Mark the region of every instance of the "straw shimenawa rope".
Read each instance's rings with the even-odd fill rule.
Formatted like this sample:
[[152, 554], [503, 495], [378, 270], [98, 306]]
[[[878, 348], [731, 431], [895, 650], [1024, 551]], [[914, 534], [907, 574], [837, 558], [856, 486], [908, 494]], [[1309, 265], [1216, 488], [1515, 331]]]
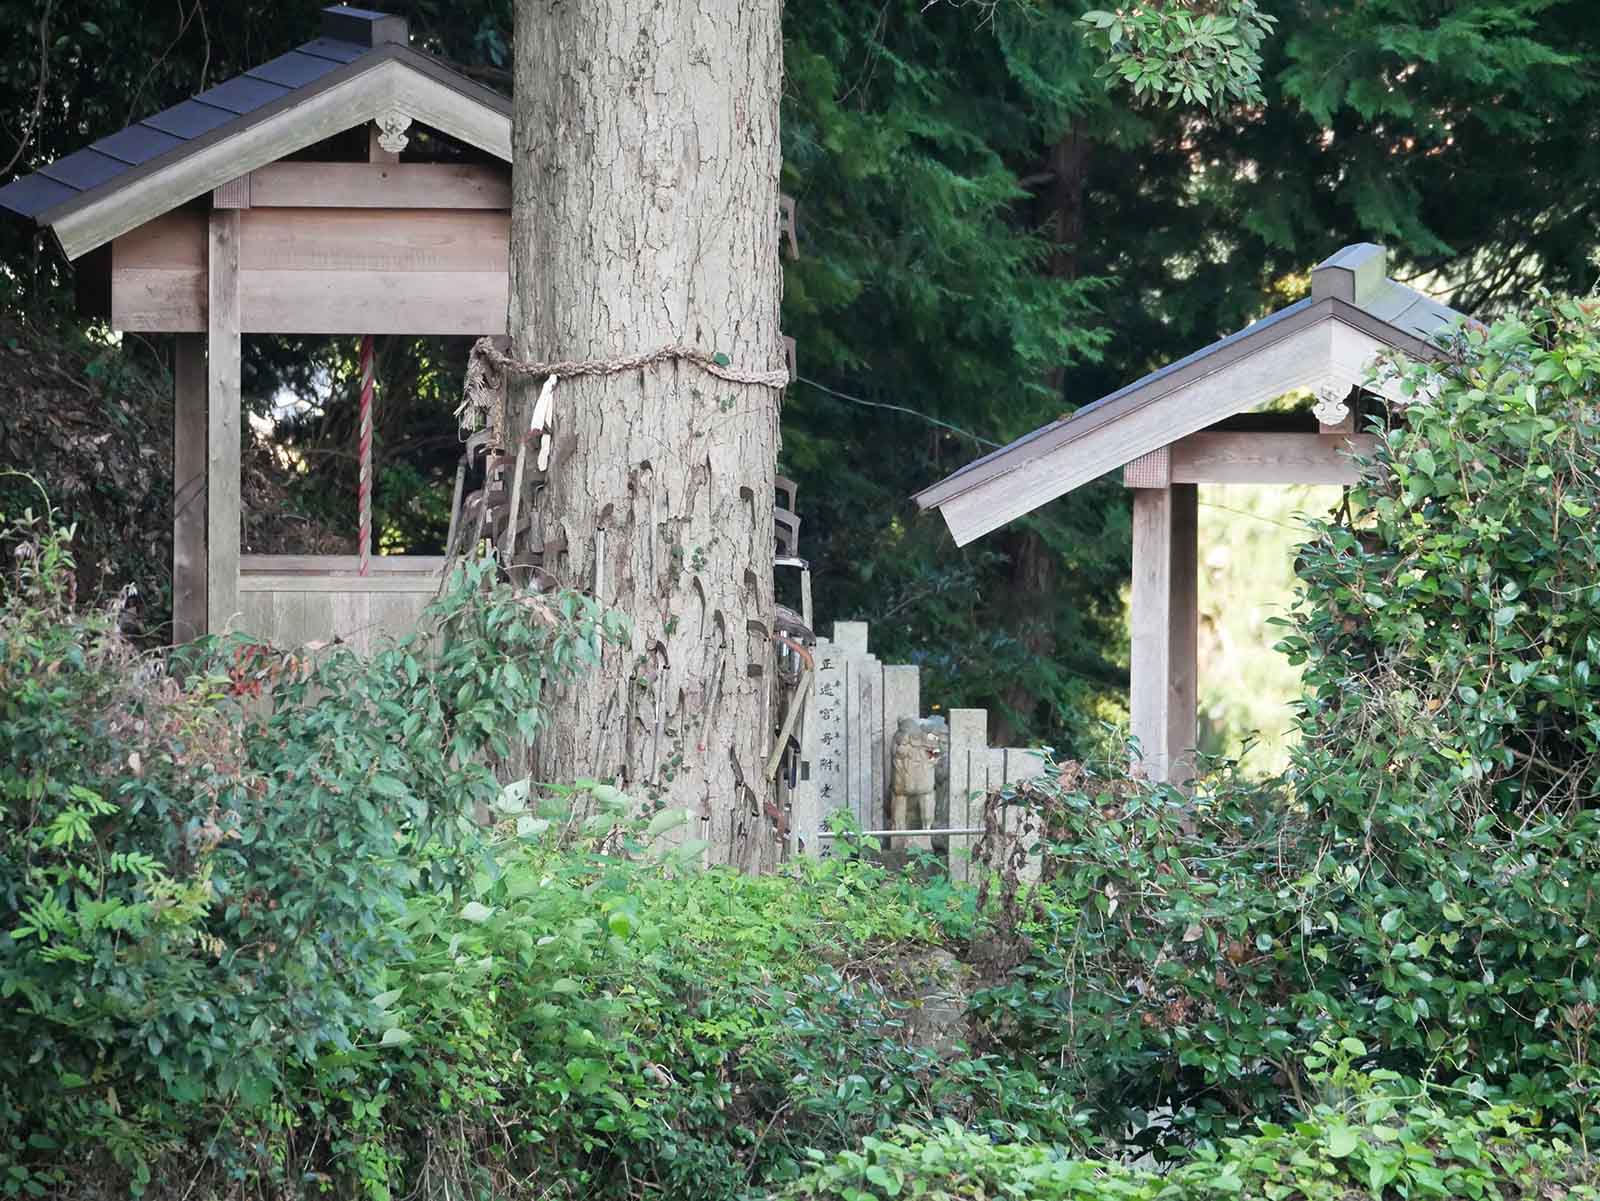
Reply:
[[608, 359], [541, 362], [518, 359], [498, 349], [487, 336], [476, 341], [469, 356], [462, 403], [455, 412], [464, 428], [476, 429], [488, 423], [503, 441], [505, 434], [505, 380], [508, 375], [539, 377], [603, 376], [624, 373], [669, 360], [688, 361], [718, 379], [737, 384], [784, 388], [789, 382], [788, 370], [746, 371], [729, 365], [725, 357], [682, 345], [667, 345], [646, 353]]

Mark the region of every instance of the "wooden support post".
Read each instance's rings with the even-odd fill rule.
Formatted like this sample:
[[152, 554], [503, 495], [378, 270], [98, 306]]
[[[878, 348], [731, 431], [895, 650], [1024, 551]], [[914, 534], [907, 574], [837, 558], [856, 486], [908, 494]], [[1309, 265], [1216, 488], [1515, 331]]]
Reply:
[[1138, 741], [1143, 768], [1150, 779], [1184, 785], [1192, 779], [1197, 731], [1197, 486], [1190, 484], [1174, 484], [1164, 488], [1134, 489], [1130, 707], [1132, 736]]
[[177, 646], [206, 633], [207, 624], [207, 386], [207, 374], [204, 335], [180, 334], [175, 335], [173, 368], [174, 392], [173, 626], [172, 643]]
[[251, 209], [252, 175], [247, 173], [212, 189], [212, 204], [214, 209]]
[[399, 152], [387, 150], [379, 144], [384, 133], [376, 121], [368, 125], [369, 143], [369, 162], [376, 164], [399, 164]]
[[1353, 485], [1360, 477], [1353, 455], [1371, 456], [1376, 450], [1376, 438], [1371, 435], [1353, 435], [1336, 430], [1322, 433], [1263, 433], [1201, 432], [1180, 440], [1170, 446], [1170, 483], [1285, 485], [1298, 484]]
[[241, 442], [241, 334], [238, 276], [240, 215], [237, 209], [210, 212], [208, 246], [207, 419], [206, 606], [208, 633], [223, 633], [239, 609]]

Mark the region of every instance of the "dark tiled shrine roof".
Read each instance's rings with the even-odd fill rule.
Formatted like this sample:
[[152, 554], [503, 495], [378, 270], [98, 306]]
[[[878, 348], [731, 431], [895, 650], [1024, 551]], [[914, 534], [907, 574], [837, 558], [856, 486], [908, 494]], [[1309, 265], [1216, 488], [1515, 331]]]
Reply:
[[87, 191], [109, 183], [130, 170], [315, 82], [330, 72], [378, 49], [385, 24], [396, 20], [383, 14], [341, 6], [324, 11], [325, 27], [356, 38], [366, 33], [364, 42], [328, 36], [318, 38], [163, 111], [146, 118], [0, 188], [0, 208], [33, 219]]

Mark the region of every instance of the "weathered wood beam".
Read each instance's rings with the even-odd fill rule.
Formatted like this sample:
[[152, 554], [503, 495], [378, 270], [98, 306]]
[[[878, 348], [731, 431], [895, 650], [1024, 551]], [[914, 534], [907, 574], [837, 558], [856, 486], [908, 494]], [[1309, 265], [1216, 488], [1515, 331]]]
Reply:
[[207, 419], [206, 608], [208, 633], [224, 633], [239, 609], [241, 442], [241, 339], [239, 282], [240, 210], [212, 210], [208, 223]]
[[486, 152], [506, 163], [512, 162], [509, 112], [501, 113], [466, 95], [457, 88], [416, 71], [403, 71], [394, 78], [391, 107], [410, 117], [415, 124], [429, 127]]
[[[239, 215], [238, 282], [241, 328], [246, 333], [411, 334], [482, 334], [504, 332], [508, 302], [509, 213], [501, 211], [459, 211], [411, 209], [294, 209], [254, 206]], [[206, 215], [178, 210], [116, 240], [111, 275], [111, 323], [118, 329], [146, 332], [202, 332], [207, 329]]]
[[[241, 329], [250, 333], [323, 334], [479, 335], [505, 333], [509, 282], [505, 272], [382, 272], [249, 271], [240, 276]], [[188, 282], [171, 273], [150, 273], [140, 277], [118, 276], [121, 300], [114, 308], [111, 324], [117, 329], [150, 333], [206, 330], [207, 314]]]
[[1358, 469], [1352, 454], [1370, 455], [1376, 447], [1375, 435], [1204, 432], [1191, 435], [1171, 445], [1171, 482], [1185, 484], [1251, 484], [1282, 485], [1297, 484], [1352, 485], [1358, 481]]
[[[286, 576], [299, 574], [323, 576], [358, 575], [360, 568], [360, 557], [356, 555], [243, 554], [240, 558], [241, 577], [259, 574]], [[414, 555], [394, 556], [374, 555], [369, 562], [369, 573], [401, 575], [438, 574], [442, 572], [446, 561], [443, 556], [426, 556]]]
[[1333, 361], [1333, 322], [1316, 322], [1308, 316], [1306, 322], [1246, 355], [1187, 382], [1162, 382], [1171, 390], [1152, 397], [1151, 401], [1097, 423], [1087, 423], [1083, 433], [1071, 441], [1018, 462], [1015, 468], [985, 484], [937, 502], [957, 544], [964, 546], [983, 534], [1158, 447], [1201, 430], [1234, 413], [1245, 411], [1292, 390], [1318, 384], [1327, 376]]
[[1166, 488], [1172, 481], [1171, 449], [1165, 446], [1130, 461], [1123, 466], [1123, 479], [1125, 486], [1132, 488]]
[[279, 162], [251, 172], [251, 207], [510, 210], [511, 186], [508, 171], [494, 166], [414, 163], [347, 163]]
[[207, 448], [208, 426], [206, 340], [202, 334], [180, 334], [175, 338], [174, 371], [173, 621], [172, 644], [181, 645], [207, 632]]
[[919, 506], [939, 508], [957, 544], [964, 546], [983, 534], [1142, 455], [1301, 388], [1361, 387], [1403, 402], [1394, 383], [1369, 378], [1374, 356], [1394, 348], [1424, 362], [1437, 356], [1437, 349], [1389, 323], [1335, 299], [1296, 311], [1149, 377], [986, 458], [981, 466], [959, 472], [916, 495]]
[[383, 572], [362, 577], [358, 575], [318, 575], [303, 573], [270, 574], [263, 572], [251, 572], [240, 577], [240, 595], [265, 593], [282, 594], [339, 593], [436, 593], [438, 589], [438, 572]]
[[1197, 487], [1176, 482], [1167, 488], [1139, 488], [1134, 491], [1131, 620], [1130, 726], [1145, 774], [1151, 779], [1185, 786], [1194, 776], [1197, 730], [1197, 657], [1198, 623], [1197, 568]]

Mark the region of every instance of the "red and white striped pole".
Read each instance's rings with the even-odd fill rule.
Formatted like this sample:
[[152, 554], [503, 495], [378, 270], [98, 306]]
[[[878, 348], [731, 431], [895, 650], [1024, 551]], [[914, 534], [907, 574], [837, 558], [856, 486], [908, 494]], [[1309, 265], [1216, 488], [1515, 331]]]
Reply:
[[359, 572], [363, 577], [369, 573], [372, 538], [371, 534], [372, 514], [372, 407], [374, 388], [373, 360], [374, 338], [371, 334], [363, 336], [360, 346], [361, 389], [360, 394], [358, 510], [359, 518]]

